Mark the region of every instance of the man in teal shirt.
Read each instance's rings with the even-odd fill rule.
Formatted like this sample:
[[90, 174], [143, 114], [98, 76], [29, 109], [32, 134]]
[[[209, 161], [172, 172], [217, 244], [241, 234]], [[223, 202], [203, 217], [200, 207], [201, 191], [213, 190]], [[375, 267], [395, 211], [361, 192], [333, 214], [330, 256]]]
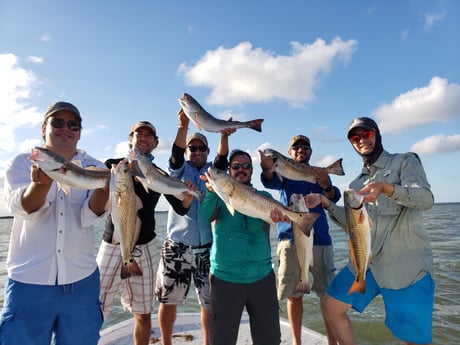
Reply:
[[[199, 217], [209, 222], [213, 222], [213, 240], [210, 257], [211, 263], [211, 302], [212, 308], [210, 322], [210, 337], [211, 345], [217, 344], [224, 345], [236, 344], [241, 316], [245, 306], [250, 317], [251, 329], [254, 344], [280, 344], [281, 338], [279, 320], [279, 307], [277, 298], [275, 277], [272, 267], [270, 242], [269, 235], [270, 225], [263, 220], [250, 217], [236, 211], [233, 217], [223, 202], [216, 193], [210, 191], [207, 183], [208, 190], [199, 210]], [[233, 150], [229, 158], [229, 173], [240, 182], [250, 185], [253, 170], [251, 156], [242, 150]], [[259, 191], [257, 192], [269, 196], [269, 192]]]

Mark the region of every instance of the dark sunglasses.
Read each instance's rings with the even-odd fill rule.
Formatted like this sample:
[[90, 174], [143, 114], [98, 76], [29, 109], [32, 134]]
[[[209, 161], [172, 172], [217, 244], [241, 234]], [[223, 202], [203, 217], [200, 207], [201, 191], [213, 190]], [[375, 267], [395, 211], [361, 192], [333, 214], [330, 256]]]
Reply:
[[360, 133], [362, 134], [356, 134], [352, 135], [349, 139], [353, 144], [355, 144], [359, 143], [361, 139], [366, 139], [364, 140], [372, 139], [374, 136], [374, 131], [370, 130], [364, 130]]
[[205, 152], [208, 148], [208, 147], [204, 145], [200, 146], [189, 145], [188, 147], [191, 152], [196, 152], [198, 150], [201, 152]]
[[307, 150], [311, 148], [309, 145], [305, 145], [300, 144], [296, 145], [290, 146], [292, 147], [290, 148], [296, 151], [300, 149]]
[[250, 169], [252, 167], [251, 163], [235, 163], [231, 165], [231, 167], [233, 170], [237, 170], [241, 168], [246, 169]]
[[77, 131], [81, 130], [81, 123], [78, 121], [73, 121], [71, 120], [67, 121], [61, 118], [52, 117], [49, 123], [54, 128], [60, 129], [65, 127], [66, 125], [68, 129], [73, 131]]

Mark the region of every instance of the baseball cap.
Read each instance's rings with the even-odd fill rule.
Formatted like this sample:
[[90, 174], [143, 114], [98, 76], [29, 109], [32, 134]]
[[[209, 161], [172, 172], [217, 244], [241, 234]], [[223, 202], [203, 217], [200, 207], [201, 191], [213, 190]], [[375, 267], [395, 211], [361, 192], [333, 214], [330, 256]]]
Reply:
[[44, 115], [44, 121], [45, 121], [54, 114], [59, 111], [65, 110], [74, 113], [80, 122], [82, 122], [82, 119], [79, 110], [72, 104], [67, 102], [59, 101], [54, 103], [53, 103], [49, 106]]
[[347, 131], [347, 137], [350, 138], [350, 132], [355, 128], [363, 128], [369, 130], [376, 131], [374, 132], [379, 132], [379, 130], [378, 126], [375, 121], [370, 118], [366, 117], [359, 117], [355, 119], [350, 123], [350, 124]]
[[205, 146], [208, 146], [208, 142], [206, 137], [202, 134], [198, 132], [194, 132], [196, 133], [193, 133], [187, 138], [186, 145], [190, 145], [189, 144], [192, 140], [197, 139], [201, 141]]
[[310, 146], [310, 139], [307, 137], [303, 135], [295, 135], [290, 141], [290, 145], [288, 146], [292, 146], [298, 141], [303, 141], [308, 145]]
[[137, 130], [142, 127], [146, 127], [150, 129], [155, 137], [156, 135], [156, 128], [148, 121], [139, 121], [135, 123], [131, 126], [131, 127], [129, 135], [131, 135]]

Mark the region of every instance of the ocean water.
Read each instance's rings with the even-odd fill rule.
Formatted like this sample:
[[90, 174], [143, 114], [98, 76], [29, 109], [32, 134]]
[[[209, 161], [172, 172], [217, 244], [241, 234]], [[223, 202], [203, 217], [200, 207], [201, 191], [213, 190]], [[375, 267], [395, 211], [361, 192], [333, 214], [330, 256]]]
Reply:
[[[434, 258], [436, 288], [433, 321], [433, 344], [458, 344], [460, 336], [460, 203], [435, 204], [435, 206], [424, 214], [424, 222], [432, 242]], [[392, 345], [401, 344], [384, 325], [384, 310], [382, 300], [378, 298], [361, 314], [353, 311], [349, 314], [355, 327], [359, 345]], [[304, 311], [303, 324], [307, 327], [325, 334], [324, 327], [319, 307], [319, 298], [314, 294], [304, 296]], [[5, 264], [7, 253], [10, 230], [12, 222], [11, 218], [0, 219], [0, 305], [3, 305], [4, 282], [6, 277]], [[346, 263], [348, 259], [348, 246], [346, 234], [330, 221], [331, 233], [333, 238], [335, 262], [337, 269], [341, 269]], [[122, 310], [118, 299], [116, 299], [110, 315], [104, 323], [103, 329], [123, 320], [130, 318], [131, 314]], [[166, 213], [159, 211], [156, 215], [157, 219], [158, 249], [165, 236]], [[198, 312], [199, 308], [193, 288], [186, 304], [177, 308], [179, 312]], [[272, 255], [276, 273], [277, 266], [276, 249], [277, 243], [274, 230], [272, 233]], [[102, 223], [97, 228], [95, 236], [95, 254], [100, 243]], [[281, 316], [287, 318], [285, 302], [281, 302]]]

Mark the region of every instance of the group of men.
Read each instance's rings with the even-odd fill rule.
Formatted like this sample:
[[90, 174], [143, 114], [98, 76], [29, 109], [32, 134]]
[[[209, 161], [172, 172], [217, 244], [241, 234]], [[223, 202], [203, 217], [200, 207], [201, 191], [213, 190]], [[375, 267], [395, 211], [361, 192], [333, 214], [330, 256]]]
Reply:
[[[13, 158], [6, 172], [5, 187], [7, 206], [14, 218], [7, 262], [8, 277], [5, 290], [5, 300], [0, 319], [0, 344], [49, 344], [52, 338], [56, 344], [97, 344], [104, 317], [108, 315], [116, 294], [120, 292], [123, 308], [134, 315], [133, 344], [148, 344], [151, 332], [151, 314], [154, 309], [154, 295], [159, 303], [158, 317], [163, 345], [171, 345], [177, 305], [184, 304], [193, 280], [200, 306], [204, 345], [236, 344], [241, 313], [245, 307], [250, 316], [252, 338], [255, 344], [281, 344], [278, 300], [287, 299], [287, 312], [291, 327], [293, 345], [300, 345], [304, 294], [294, 291], [301, 274], [296, 257], [292, 227], [288, 219], [275, 209], [270, 216], [277, 225], [279, 269], [276, 276], [273, 272], [269, 237], [269, 223], [237, 212], [231, 214], [204, 175], [211, 165], [226, 172], [241, 183], [252, 186], [253, 161], [247, 152], [237, 149], [229, 153], [229, 137], [236, 129], [223, 129], [214, 162], [208, 161], [210, 150], [206, 136], [198, 132], [188, 135], [189, 120], [181, 108], [178, 113], [178, 127], [168, 163], [167, 173], [184, 181], [189, 188], [207, 192], [202, 202], [185, 192], [182, 199], [165, 194], [169, 205], [166, 238], [161, 246], [161, 253], [155, 252], [155, 210], [160, 193], [146, 190], [134, 179], [135, 193], [143, 205], [137, 213], [142, 225], [135, 247], [137, 261], [143, 275], [120, 279], [121, 261], [120, 246], [114, 237], [114, 223], [106, 205], [109, 198], [109, 186], [87, 191], [73, 190], [69, 196], [24, 154]], [[395, 336], [409, 344], [431, 344], [432, 316], [434, 293], [431, 247], [420, 220], [421, 211], [432, 207], [433, 197], [420, 160], [415, 154], [391, 154], [383, 149], [379, 127], [371, 118], [361, 117], [351, 122], [346, 136], [363, 160], [363, 170], [350, 185], [363, 196], [374, 224], [372, 243], [373, 259], [366, 276], [367, 292], [346, 294], [355, 277], [352, 263], [335, 275], [332, 243], [325, 209], [334, 222], [345, 228], [344, 209], [336, 205], [342, 194], [324, 169], [313, 169], [316, 182], [296, 181], [278, 176], [272, 168], [273, 159], [260, 151], [261, 181], [265, 188], [280, 191], [280, 202], [288, 207], [291, 194], [303, 194], [310, 209], [320, 215], [314, 224], [312, 288], [319, 296], [329, 344], [356, 344], [356, 337], [347, 312], [351, 307], [361, 312], [377, 295], [382, 295], [387, 313], [386, 324]], [[80, 111], [71, 103], [55, 102], [46, 110], [42, 127], [43, 146], [69, 160], [78, 161], [83, 168], [105, 166], [77, 147], [82, 127]], [[138, 121], [129, 130], [129, 149], [138, 149], [154, 163], [153, 151], [159, 144], [156, 128], [149, 121]], [[288, 154], [294, 161], [309, 165], [312, 152], [310, 138], [297, 134], [289, 142]], [[93, 250], [94, 224], [105, 218], [103, 238], [95, 261]], [[119, 163], [122, 157], [105, 161], [108, 168]], [[270, 197], [267, 191], [256, 191]]]

